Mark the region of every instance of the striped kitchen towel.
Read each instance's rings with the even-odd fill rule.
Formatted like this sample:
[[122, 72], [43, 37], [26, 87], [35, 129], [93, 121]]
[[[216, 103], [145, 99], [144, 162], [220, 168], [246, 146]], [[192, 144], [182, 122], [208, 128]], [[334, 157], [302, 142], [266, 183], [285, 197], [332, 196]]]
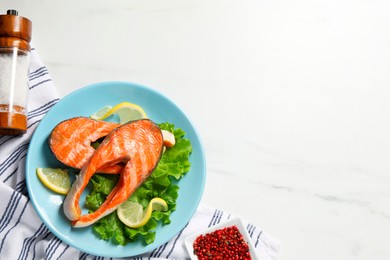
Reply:
[[[36, 213], [29, 199], [25, 181], [25, 161], [30, 139], [35, 129], [47, 111], [58, 102], [59, 98], [47, 69], [38, 56], [34, 48], [31, 53], [30, 75], [29, 80], [28, 123], [28, 129], [26, 134], [17, 137], [7, 136], [0, 136], [0, 226], [0, 259], [112, 259], [90, 255], [79, 251], [62, 242], [47, 229]], [[184, 247], [184, 238], [203, 229], [229, 219], [231, 215], [221, 210], [201, 205], [187, 226], [170, 241], [152, 251], [140, 256], [128, 258], [129, 259], [188, 259], [189, 256]], [[275, 259], [278, 249], [278, 242], [254, 225], [247, 223], [247, 227], [261, 260]]]

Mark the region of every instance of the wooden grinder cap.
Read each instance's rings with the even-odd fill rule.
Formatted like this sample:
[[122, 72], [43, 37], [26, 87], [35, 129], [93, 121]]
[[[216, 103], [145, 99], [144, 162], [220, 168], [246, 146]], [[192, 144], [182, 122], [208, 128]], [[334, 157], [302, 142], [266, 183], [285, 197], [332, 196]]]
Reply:
[[6, 15], [0, 15], [0, 47], [17, 47], [23, 50], [30, 51], [30, 44], [32, 32], [32, 22], [28, 19], [22, 16], [18, 16], [18, 12], [15, 10], [8, 10]]

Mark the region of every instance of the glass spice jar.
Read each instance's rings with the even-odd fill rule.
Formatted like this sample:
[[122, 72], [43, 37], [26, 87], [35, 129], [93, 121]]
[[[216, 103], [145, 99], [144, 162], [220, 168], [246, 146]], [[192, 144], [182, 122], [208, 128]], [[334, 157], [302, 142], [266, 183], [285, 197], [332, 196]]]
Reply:
[[19, 16], [17, 11], [9, 9], [5, 15], [0, 15], [0, 135], [19, 135], [25, 133], [27, 129], [27, 111], [28, 89], [28, 82], [30, 55], [30, 46], [32, 27], [32, 23], [29, 19]]

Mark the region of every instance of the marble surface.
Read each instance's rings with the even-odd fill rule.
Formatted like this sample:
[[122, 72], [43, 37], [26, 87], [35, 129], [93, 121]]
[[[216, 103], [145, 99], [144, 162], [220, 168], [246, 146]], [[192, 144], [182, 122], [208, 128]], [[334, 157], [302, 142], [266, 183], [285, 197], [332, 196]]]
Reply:
[[281, 242], [279, 259], [390, 259], [390, 248], [387, 241], [390, 230], [390, 72], [390, 2], [382, 0], [304, 0], [298, 1], [276, 0], [207, 0], [191, 1], [183, 0], [53, 1], [1, 0], [0, 6], [1, 13], [12, 7], [33, 21], [33, 45], [49, 69], [59, 94], [63, 96], [86, 85], [100, 81], [123, 80], [147, 85], [161, 92], [178, 104], [197, 126], [206, 150], [208, 176], [202, 203], [223, 209], [255, 223]]

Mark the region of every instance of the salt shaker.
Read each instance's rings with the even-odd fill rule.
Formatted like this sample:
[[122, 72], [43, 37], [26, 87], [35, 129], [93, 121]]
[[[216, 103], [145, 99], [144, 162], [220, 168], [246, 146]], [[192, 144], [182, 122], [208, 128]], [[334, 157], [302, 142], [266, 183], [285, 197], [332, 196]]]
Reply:
[[31, 49], [30, 44], [32, 28], [32, 22], [28, 19], [18, 15], [17, 10], [8, 10], [5, 15], [0, 15], [0, 135], [20, 135], [26, 132], [27, 128], [27, 112], [28, 90], [29, 62]]

